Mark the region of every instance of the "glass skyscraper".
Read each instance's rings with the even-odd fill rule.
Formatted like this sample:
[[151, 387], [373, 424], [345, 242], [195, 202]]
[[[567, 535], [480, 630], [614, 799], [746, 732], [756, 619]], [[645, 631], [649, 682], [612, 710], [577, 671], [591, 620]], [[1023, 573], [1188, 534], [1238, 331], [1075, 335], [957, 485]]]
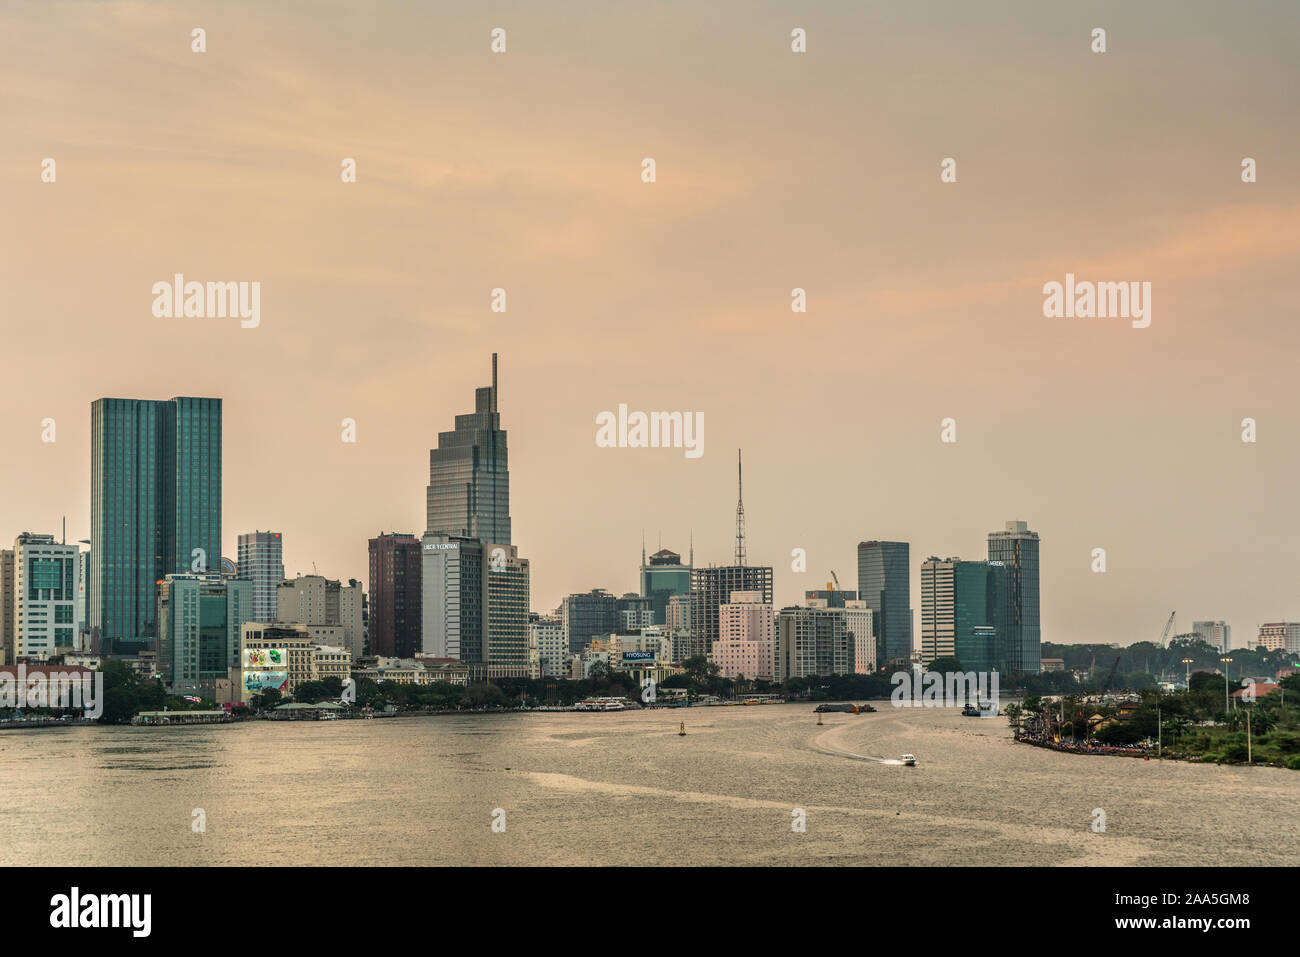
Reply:
[[990, 561], [1002, 562], [1007, 568], [1010, 620], [1006, 642], [1009, 670], [1036, 673], [1040, 670], [1040, 649], [1041, 639], [1039, 585], [1039, 535], [1028, 530], [1026, 521], [1008, 521], [1003, 532], [988, 533], [988, 556]]
[[906, 664], [912, 652], [912, 610], [910, 604], [909, 544], [905, 542], [869, 541], [858, 544], [858, 596], [873, 612], [873, 628], [876, 638], [877, 666], [883, 668], [889, 662]]
[[641, 572], [641, 595], [650, 600], [655, 624], [665, 624], [668, 599], [675, 595], [690, 595], [691, 566], [682, 564], [680, 555], [667, 549], [661, 549], [646, 560], [643, 549]]
[[496, 358], [493, 354], [493, 385], [476, 389], [475, 412], [455, 416], [453, 432], [439, 432], [437, 448], [430, 450], [430, 476], [426, 497], [426, 534], [456, 536], [505, 545], [511, 544], [507, 435], [499, 424]]
[[91, 544], [89, 614], [91, 634], [102, 654], [133, 654], [157, 639], [157, 585], [167, 574], [214, 571], [220, 560], [222, 501], [222, 399], [180, 397], [165, 401], [103, 398], [92, 403]]

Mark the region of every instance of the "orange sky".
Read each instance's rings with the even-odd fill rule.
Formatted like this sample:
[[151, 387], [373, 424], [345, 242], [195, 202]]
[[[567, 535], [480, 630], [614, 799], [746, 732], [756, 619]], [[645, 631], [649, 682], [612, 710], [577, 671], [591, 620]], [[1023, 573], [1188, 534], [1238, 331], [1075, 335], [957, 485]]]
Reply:
[[[367, 539], [382, 530], [423, 531], [428, 449], [490, 378], [490, 352], [500, 352], [502, 417], [510, 438], [514, 539], [533, 566], [533, 608], [547, 611], [571, 590], [634, 590], [641, 534], [684, 553], [693, 528], [699, 564], [731, 560], [735, 449], [744, 446], [750, 559], [775, 565], [778, 604], [837, 574], [851, 588], [859, 539], [908, 539], [915, 567], [929, 554], [984, 557], [986, 533], [1019, 518], [1043, 535], [1043, 639], [1126, 642], [1157, 637], [1166, 617], [1227, 619], [1239, 644], [1263, 621], [1300, 618], [1295, 574], [1297, 263], [1300, 258], [1297, 6], [1263, 3], [898, 4], [869, 9], [858, 3], [594, 4], [8, 2], [0, 11], [0, 234], [5, 319], [0, 540], [24, 530], [89, 534], [89, 403], [101, 396], [219, 395], [225, 399], [225, 552], [254, 527], [284, 532], [287, 570], [365, 577]], [[1080, 278], [1152, 282], [1153, 324], [1043, 318], [1042, 283]], [[197, 280], [261, 282], [262, 323], [153, 318], [151, 285], [178, 272]], [[706, 453], [595, 447], [595, 415], [618, 408], [704, 412]], [[340, 183], [341, 158], [357, 158], [358, 183]], [[507, 53], [489, 53], [489, 30], [507, 29]], [[1258, 160], [1258, 183], [1240, 182], [1241, 157]], [[957, 444], [939, 443], [942, 418], [958, 420]], [[940, 184], [939, 162], [957, 159], [958, 183]], [[1242, 444], [1239, 421], [1257, 419], [1259, 443]], [[339, 441], [342, 418], [358, 420], [358, 444]], [[808, 53], [789, 52], [794, 26], [808, 30]], [[808, 313], [790, 312], [791, 288], [807, 289]], [[492, 288], [508, 290], [508, 313], [489, 311]], [[1108, 52], [1089, 52], [1094, 26], [1107, 28]], [[1090, 572], [1092, 548], [1107, 549], [1108, 573]], [[207, 53], [190, 52], [191, 28], [207, 30]], [[808, 573], [790, 572], [794, 547], [807, 549]], [[43, 157], [57, 160], [57, 183], [39, 181]], [[644, 156], [656, 158], [658, 182], [640, 182]], [[43, 418], [57, 420], [57, 442], [41, 443]]]

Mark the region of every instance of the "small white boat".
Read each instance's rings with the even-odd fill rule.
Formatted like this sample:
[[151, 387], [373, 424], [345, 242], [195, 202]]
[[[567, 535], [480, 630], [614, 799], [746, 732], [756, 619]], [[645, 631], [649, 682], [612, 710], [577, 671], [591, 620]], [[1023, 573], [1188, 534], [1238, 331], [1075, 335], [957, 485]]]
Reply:
[[902, 763], [906, 766], [916, 766], [916, 758], [914, 754], [908, 753], [902, 754]]

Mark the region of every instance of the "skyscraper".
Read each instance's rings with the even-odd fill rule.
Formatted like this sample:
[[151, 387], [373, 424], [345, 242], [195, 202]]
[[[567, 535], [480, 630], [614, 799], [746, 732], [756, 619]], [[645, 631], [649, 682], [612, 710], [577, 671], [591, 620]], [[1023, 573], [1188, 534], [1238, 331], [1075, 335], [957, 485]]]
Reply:
[[13, 664], [14, 616], [14, 589], [15, 557], [13, 549], [1, 549], [0, 554], [0, 664]]
[[1193, 621], [1192, 631], [1202, 640], [1216, 648], [1221, 652], [1225, 652], [1231, 649], [1230, 627], [1223, 620]]
[[646, 559], [644, 545], [641, 568], [641, 595], [650, 600], [655, 624], [665, 624], [668, 599], [675, 595], [688, 595], [690, 590], [690, 580], [691, 566], [682, 564], [680, 555], [667, 549], [661, 549]]
[[854, 673], [853, 641], [848, 629], [848, 622], [842, 609], [793, 607], [782, 608], [777, 618], [775, 668], [775, 680], [782, 681], [792, 678]]
[[383, 533], [369, 541], [369, 586], [370, 602], [369, 645], [371, 654], [390, 657], [411, 658], [421, 649], [422, 607], [422, 575], [420, 542], [413, 535], [400, 533]]
[[252, 622], [272, 622], [277, 620], [277, 590], [284, 577], [284, 568], [282, 556], [282, 538], [280, 533], [257, 531], [238, 535], [237, 569], [239, 577], [252, 583]]
[[91, 635], [103, 655], [137, 653], [156, 638], [157, 584], [166, 574], [214, 571], [220, 558], [222, 503], [222, 399], [180, 397], [165, 401], [102, 398], [92, 403], [90, 617]]
[[1009, 670], [1036, 673], [1040, 670], [1040, 646], [1041, 642], [1039, 580], [1039, 535], [1028, 530], [1026, 521], [1007, 521], [1004, 531], [988, 533], [988, 556], [990, 561], [1002, 562], [1007, 567], [1011, 620], [1008, 624], [1007, 650]]
[[890, 663], [906, 667], [912, 651], [912, 610], [910, 604], [909, 544], [905, 542], [867, 541], [858, 544], [858, 596], [873, 612], [873, 628], [875, 632], [877, 664], [881, 669]]
[[570, 653], [581, 653], [592, 638], [617, 632], [619, 628], [618, 599], [603, 589], [593, 589], [590, 593], [571, 594], [562, 600], [561, 615]]
[[1004, 579], [1005, 567], [996, 563], [932, 557], [921, 565], [921, 657], [927, 664], [938, 658], [953, 657], [958, 659], [966, 670], [987, 673], [1004, 671], [1002, 636], [1006, 628], [1001, 602], [1005, 592]]
[[475, 389], [475, 412], [455, 416], [453, 432], [439, 432], [437, 448], [430, 451], [430, 477], [426, 495], [426, 534], [457, 536], [506, 545], [512, 543], [509, 507], [509, 481], [506, 431], [501, 429], [498, 408], [497, 357], [494, 352], [492, 359], [492, 386]]

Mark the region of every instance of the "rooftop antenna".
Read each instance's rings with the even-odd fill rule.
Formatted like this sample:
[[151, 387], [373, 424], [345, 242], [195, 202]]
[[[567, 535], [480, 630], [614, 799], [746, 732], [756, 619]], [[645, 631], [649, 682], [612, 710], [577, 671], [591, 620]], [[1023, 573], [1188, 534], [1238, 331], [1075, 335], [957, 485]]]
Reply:
[[642, 566], [645, 567], [646, 565], [646, 558], [645, 535], [643, 528], [642, 537]]
[[689, 557], [690, 565], [693, 569], [694, 564], [693, 551], [693, 529], [691, 529], [689, 535], [690, 535], [689, 542]]
[[491, 407], [490, 411], [494, 412], [498, 412], [498, 383], [497, 360], [497, 353], [492, 353], [492, 380]]
[[735, 564], [742, 567], [746, 565], [745, 530], [745, 525], [743, 501], [743, 475], [741, 457], [741, 450], [738, 449], [738, 501], [736, 513], [736, 537]]
[[62, 544], [66, 545], [66, 514], [62, 519]]

